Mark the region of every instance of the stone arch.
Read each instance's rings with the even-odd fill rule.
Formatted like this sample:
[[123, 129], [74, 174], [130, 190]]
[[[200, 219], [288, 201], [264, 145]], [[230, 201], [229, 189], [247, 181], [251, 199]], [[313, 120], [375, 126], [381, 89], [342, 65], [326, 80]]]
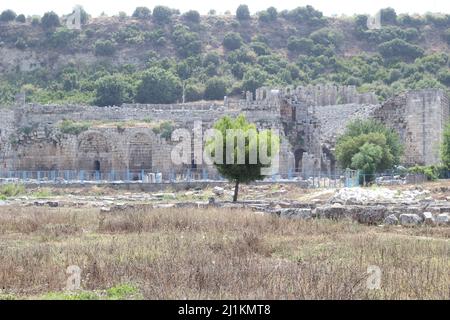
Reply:
[[94, 131], [90, 131], [81, 135], [78, 139], [78, 146], [77, 150], [78, 160], [78, 170], [97, 171], [101, 171], [103, 172], [111, 170], [112, 166], [112, 149], [111, 145], [106, 137], [102, 133]]
[[152, 148], [152, 140], [150, 136], [145, 133], [139, 132], [132, 135], [129, 140], [128, 145], [128, 167], [130, 171], [142, 171], [140, 170], [150, 171], [153, 169]]

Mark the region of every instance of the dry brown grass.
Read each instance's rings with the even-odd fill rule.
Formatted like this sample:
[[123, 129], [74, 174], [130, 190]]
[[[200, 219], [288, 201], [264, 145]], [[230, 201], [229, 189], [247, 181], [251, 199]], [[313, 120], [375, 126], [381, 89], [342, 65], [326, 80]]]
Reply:
[[[4, 294], [12, 294], [18, 297], [37, 297], [48, 292], [63, 290], [67, 277], [65, 272], [68, 265], [79, 265], [82, 270], [82, 287], [86, 290], [106, 289], [121, 283], [133, 283], [145, 299], [379, 299], [450, 299], [450, 248], [448, 228], [429, 228], [425, 235], [418, 229], [403, 231], [398, 228], [369, 227], [345, 221], [339, 222], [324, 220], [302, 221], [281, 219], [276, 217], [259, 215], [243, 210], [207, 209], [190, 209], [128, 210], [118, 213], [101, 213], [97, 209], [40, 208], [0, 208], [0, 285]], [[367, 269], [368, 265], [378, 265], [382, 271], [381, 290], [370, 290], [366, 288]]]

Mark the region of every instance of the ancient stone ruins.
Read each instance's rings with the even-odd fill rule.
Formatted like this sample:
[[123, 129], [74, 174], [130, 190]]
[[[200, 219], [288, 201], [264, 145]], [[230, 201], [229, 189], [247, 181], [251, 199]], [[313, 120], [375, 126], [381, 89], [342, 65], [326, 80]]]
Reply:
[[[194, 121], [202, 121], [203, 130], [211, 127], [214, 122], [224, 115], [236, 116], [241, 113], [260, 128], [272, 128], [280, 130], [282, 137], [280, 160], [280, 175], [292, 171], [307, 175], [317, 172], [333, 175], [337, 166], [333, 153], [337, 136], [342, 132], [349, 121], [358, 117], [379, 119], [399, 133], [405, 146], [405, 152], [402, 162], [406, 165], [420, 164], [427, 165], [439, 163], [439, 148], [444, 126], [449, 118], [449, 105], [448, 98], [443, 90], [433, 89], [406, 92], [380, 104], [373, 93], [359, 94], [353, 86], [318, 85], [277, 90], [262, 88], [256, 90], [256, 96], [247, 91], [245, 99], [235, 100], [225, 98], [223, 103], [204, 102], [170, 105], [146, 105], [128, 104], [120, 106], [104, 107], [70, 105], [66, 106], [18, 105], [13, 108], [2, 108], [0, 112], [0, 162], [2, 171], [41, 171], [80, 170], [100, 172], [122, 171], [139, 172], [159, 172], [164, 175], [184, 170], [188, 167], [213, 171], [213, 168], [193, 162], [189, 165], [175, 166], [171, 160], [171, 151], [175, 143], [153, 128], [159, 123], [169, 121], [177, 128], [194, 129]], [[65, 120], [70, 120], [74, 123], [87, 123], [85, 129], [75, 132], [63, 132], [60, 124]]]

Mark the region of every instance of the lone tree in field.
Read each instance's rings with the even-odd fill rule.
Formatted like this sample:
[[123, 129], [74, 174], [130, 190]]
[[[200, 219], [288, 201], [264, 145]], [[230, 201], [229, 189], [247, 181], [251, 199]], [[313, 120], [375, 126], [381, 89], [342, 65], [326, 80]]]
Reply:
[[279, 137], [269, 130], [257, 131], [255, 124], [247, 122], [245, 116], [241, 115], [234, 119], [226, 116], [217, 121], [214, 126], [215, 132], [215, 136], [206, 142], [206, 150], [213, 160], [213, 162], [220, 174], [230, 180], [235, 182], [235, 187], [233, 201], [236, 202], [238, 198], [239, 184], [263, 179], [270, 174], [271, 167], [279, 150]]
[[348, 125], [344, 134], [338, 138], [336, 146], [336, 158], [343, 168], [349, 168], [359, 170], [362, 174], [369, 175], [364, 181], [371, 181], [374, 177], [374, 173], [390, 169], [399, 162], [403, 149], [398, 134], [392, 130], [387, 128], [382, 124], [373, 120], [358, 120], [352, 122]]

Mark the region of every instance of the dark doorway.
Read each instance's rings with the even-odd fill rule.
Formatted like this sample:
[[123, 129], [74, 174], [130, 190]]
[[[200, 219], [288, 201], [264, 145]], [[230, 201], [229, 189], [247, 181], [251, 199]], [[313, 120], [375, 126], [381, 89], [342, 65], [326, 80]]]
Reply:
[[302, 163], [303, 153], [306, 151], [302, 149], [297, 149], [294, 154], [295, 162], [295, 171], [297, 172], [301, 172], [302, 170]]
[[97, 159], [94, 163], [94, 169], [96, 172], [100, 172], [101, 168], [100, 163]]

